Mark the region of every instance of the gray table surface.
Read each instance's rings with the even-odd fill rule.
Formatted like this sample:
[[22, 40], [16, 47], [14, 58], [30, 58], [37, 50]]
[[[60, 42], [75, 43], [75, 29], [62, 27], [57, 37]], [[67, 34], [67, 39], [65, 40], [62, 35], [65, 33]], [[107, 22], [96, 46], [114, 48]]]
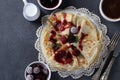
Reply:
[[[38, 5], [37, 0], [29, 0], [29, 2], [32, 2], [36, 4], [41, 10], [41, 15], [39, 19], [37, 21], [33, 22], [29, 22], [24, 19], [22, 13], [23, 8], [23, 4], [22, 0], [0, 0], [0, 80], [25, 80], [24, 77], [24, 70], [29, 63], [37, 60], [38, 52], [34, 47], [34, 44], [37, 38], [36, 35], [36, 31], [37, 29], [41, 24], [40, 20], [42, 16], [46, 15], [51, 13], [51, 11], [47, 11], [43, 9]], [[120, 31], [120, 22], [116, 22], [114, 23], [107, 21], [101, 17], [99, 10], [99, 4], [100, 0], [63, 0], [62, 6], [58, 7], [62, 9], [68, 6], [74, 6], [78, 8], [83, 7], [87, 8], [92, 12], [96, 14], [101, 18], [102, 22], [102, 23], [106, 25], [108, 29], [108, 35], [111, 37], [116, 31]], [[116, 60], [111, 71], [109, 78], [109, 80], [119, 80], [120, 78], [120, 55]], [[52, 75], [51, 80], [74, 80], [70, 77], [64, 78], [62, 78], [56, 73], [52, 73]], [[82, 78], [76, 79], [79, 80], [91, 80], [91, 77], [87, 77], [83, 76]]]

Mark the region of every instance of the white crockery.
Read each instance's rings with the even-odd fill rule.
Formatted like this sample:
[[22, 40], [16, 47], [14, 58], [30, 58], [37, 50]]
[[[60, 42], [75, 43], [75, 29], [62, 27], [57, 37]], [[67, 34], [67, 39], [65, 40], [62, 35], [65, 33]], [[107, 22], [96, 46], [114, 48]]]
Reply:
[[32, 3], [29, 3], [25, 0], [23, 0], [24, 4], [23, 13], [24, 18], [29, 21], [34, 21], [38, 19], [40, 15], [40, 11], [36, 5]]
[[56, 6], [52, 8], [48, 8], [42, 5], [40, 1], [41, 0], [37, 0], [38, 4], [44, 9], [49, 10], [53, 10], [57, 8], [61, 5], [62, 1], [63, 0], [59, 0], [59, 2]]
[[107, 17], [104, 13], [102, 9], [102, 6], [103, 0], [101, 0], [99, 5], [99, 9], [101, 14], [103, 18], [109, 21], [114, 22], [120, 21], [120, 18], [116, 19], [114, 19]]
[[25, 80], [27, 80], [26, 77], [27, 79], [26, 73], [27, 75], [27, 68], [31, 66], [32, 65], [33, 65], [37, 63], [47, 68], [49, 72], [48, 75], [47, 80], [50, 80], [51, 76], [51, 71], [48, 65], [44, 63], [41, 61], [35, 61], [31, 63], [26, 67], [24, 74], [25, 78]]

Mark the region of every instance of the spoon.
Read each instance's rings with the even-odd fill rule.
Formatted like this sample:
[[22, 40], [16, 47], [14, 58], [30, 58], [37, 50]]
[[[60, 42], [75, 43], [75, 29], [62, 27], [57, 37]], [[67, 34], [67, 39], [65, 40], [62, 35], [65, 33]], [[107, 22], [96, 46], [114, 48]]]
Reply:
[[24, 6], [23, 11], [23, 15], [26, 20], [30, 21], [34, 21], [38, 19], [40, 15], [40, 11], [36, 5], [32, 3], [28, 3], [27, 0], [23, 0]]

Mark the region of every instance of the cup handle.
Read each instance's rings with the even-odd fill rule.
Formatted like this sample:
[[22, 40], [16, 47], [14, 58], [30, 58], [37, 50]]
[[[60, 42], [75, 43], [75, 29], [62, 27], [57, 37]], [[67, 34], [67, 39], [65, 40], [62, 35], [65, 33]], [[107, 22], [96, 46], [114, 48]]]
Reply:
[[24, 5], [26, 5], [28, 3], [27, 0], [23, 0]]

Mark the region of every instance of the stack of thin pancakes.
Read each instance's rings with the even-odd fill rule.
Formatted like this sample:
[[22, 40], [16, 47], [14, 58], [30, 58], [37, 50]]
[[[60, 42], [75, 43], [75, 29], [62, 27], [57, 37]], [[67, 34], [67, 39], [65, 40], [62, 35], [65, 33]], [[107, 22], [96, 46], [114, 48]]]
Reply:
[[[97, 60], [98, 60], [98, 56], [99, 57], [103, 47], [103, 38], [102, 31], [97, 29], [95, 25], [89, 20], [89, 18], [83, 15], [81, 15], [63, 12], [57, 12], [55, 13], [50, 15], [47, 20], [42, 31], [41, 38], [41, 43], [42, 53], [43, 53], [46, 60], [49, 65], [58, 70], [65, 70], [69, 71], [76, 70], [82, 68], [82, 67], [87, 68], [93, 63]], [[53, 25], [57, 22], [58, 19], [60, 22], [64, 22], [64, 18], [68, 23], [70, 23], [74, 24], [75, 27], [80, 27], [80, 30], [75, 34], [73, 35], [78, 37], [78, 42], [73, 42], [71, 43], [67, 42], [63, 44], [62, 42], [61, 44], [60, 36], [69, 36], [70, 34], [70, 29], [74, 26], [70, 24], [68, 27], [61, 31], [56, 31], [55, 28], [56, 26]], [[68, 63], [60, 63], [60, 62], [55, 60], [55, 55], [57, 50], [61, 50], [69, 51], [71, 53], [72, 57], [72, 61]], [[56, 43], [60, 45], [56, 51], [53, 48], [51, 45], [54, 44], [50, 41], [51, 31], [54, 30], [55, 32]], [[71, 50], [71, 49], [64, 47], [62, 47], [66, 45], [67, 46], [68, 46], [72, 45], [76, 47], [76, 49], [80, 51], [80, 54], [76, 56], [74, 55], [72, 55]], [[83, 33], [87, 34], [87, 36], [83, 38], [81, 45], [82, 45], [82, 49], [80, 49], [80, 40], [82, 36], [82, 32]], [[61, 54], [64, 55], [64, 54], [65, 53]], [[59, 27], [61, 27], [60, 25]]]

